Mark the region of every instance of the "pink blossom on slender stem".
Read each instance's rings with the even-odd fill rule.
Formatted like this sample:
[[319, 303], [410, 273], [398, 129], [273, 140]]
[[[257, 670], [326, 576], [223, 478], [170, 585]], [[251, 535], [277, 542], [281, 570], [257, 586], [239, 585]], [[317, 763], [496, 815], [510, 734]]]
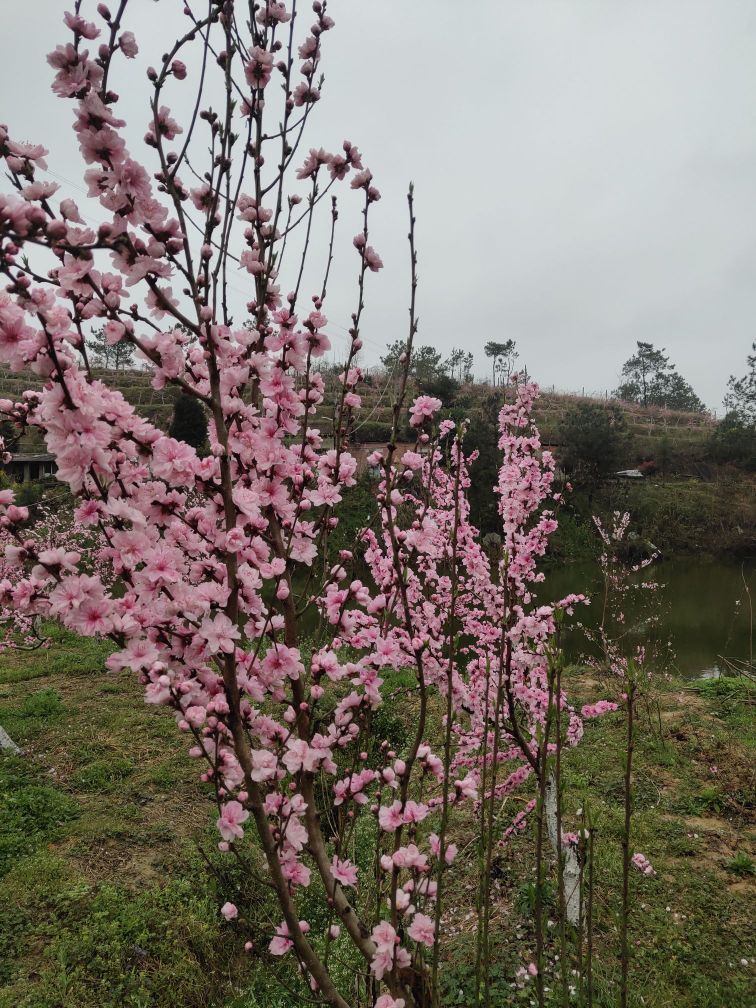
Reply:
[[[231, 3], [184, 15], [187, 29], [168, 45], [160, 67], [148, 69], [147, 134], [135, 136], [115, 111], [138, 49], [123, 2], [114, 16], [100, 5], [101, 26], [67, 14], [68, 40], [49, 55], [55, 95], [72, 102], [87, 198], [54, 205], [44, 148], [0, 132], [0, 150], [12, 191], [0, 195], [0, 359], [15, 372], [33, 371], [40, 387], [0, 406], [4, 420], [40, 432], [78, 506], [66, 536], [0, 491], [0, 528], [6, 565], [0, 572], [0, 616], [14, 613], [18, 638], [29, 643], [45, 618], [112, 642], [111, 671], [131, 670], [149, 703], [169, 708], [216, 800], [219, 850], [232, 856], [254, 834], [281, 917], [268, 946], [271, 955], [292, 955], [309, 989], [335, 1008], [348, 1008], [350, 995], [328, 971], [328, 952], [300, 914], [303, 888], [321, 894], [329, 941], [349, 942], [375, 987], [377, 1008], [426, 1008], [438, 992], [437, 969], [446, 875], [460, 859], [450, 836], [452, 807], [475, 811], [522, 789], [526, 804], [509, 825], [488, 818], [489, 849], [521, 829], [533, 808], [531, 784], [551, 703], [566, 717], [568, 745], [578, 744], [584, 727], [564, 692], [550, 695], [548, 659], [556, 626], [583, 597], [540, 605], [538, 563], [555, 528], [554, 464], [531, 420], [537, 387], [520, 383], [499, 417], [501, 467], [496, 485], [502, 534], [496, 556], [483, 550], [467, 499], [475, 457], [464, 454], [465, 425], [436, 420], [442, 402], [424, 394], [405, 404], [416, 322], [413, 196], [409, 194], [412, 289], [411, 325], [394, 410], [394, 433], [385, 450], [375, 455], [377, 520], [336, 556], [330, 542], [344, 496], [356, 483], [357, 464], [347, 442], [361, 405], [361, 329], [369, 275], [383, 266], [370, 241], [370, 219], [380, 195], [358, 149], [348, 140], [336, 156], [314, 146], [302, 162], [299, 139], [319, 99], [324, 38], [334, 25], [323, 0], [313, 3], [314, 23], [302, 36], [291, 5], [265, 0], [251, 23]], [[134, 345], [156, 389], [172, 386], [195, 400], [207, 415], [207, 454], [163, 433], [90, 368], [86, 345], [91, 326], [102, 327], [109, 343]], [[315, 363], [330, 349], [326, 303], [340, 189], [360, 214], [356, 303], [330, 431], [321, 429], [327, 386]], [[414, 732], [399, 752], [375, 737], [372, 725], [385, 699], [387, 668], [408, 678]], [[329, 193], [332, 232], [322, 284], [306, 294], [313, 219]], [[196, 86], [196, 114], [179, 125], [168, 102], [172, 88]], [[376, 846], [370, 869], [357, 864], [355, 832], [366, 821]], [[240, 929], [254, 911], [241, 892], [220, 909]], [[430, 738], [429, 705], [436, 696], [446, 711], [440, 745]], [[407, 414], [418, 443], [397, 457], [395, 435]], [[246, 314], [233, 304], [232, 284], [244, 285]], [[96, 57], [82, 45], [101, 32]]]

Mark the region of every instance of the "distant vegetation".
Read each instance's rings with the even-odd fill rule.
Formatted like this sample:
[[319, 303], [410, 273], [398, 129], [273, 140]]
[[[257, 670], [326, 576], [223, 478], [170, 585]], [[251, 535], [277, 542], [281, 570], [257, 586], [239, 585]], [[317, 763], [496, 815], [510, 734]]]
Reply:
[[[747, 360], [746, 374], [730, 379], [725, 400], [727, 414], [719, 423], [704, 410], [696, 394], [682, 396], [691, 409], [676, 409], [658, 403], [681, 380], [663, 352], [643, 342], [624, 367], [623, 399], [593, 398], [543, 390], [535, 414], [547, 447], [555, 453], [566, 480], [574, 486], [560, 517], [560, 529], [552, 543], [555, 561], [582, 559], [595, 547], [589, 526], [591, 510], [629, 509], [643, 535], [669, 552], [750, 553], [756, 549], [754, 503], [756, 487], [756, 346]], [[518, 356], [515, 342], [487, 343], [485, 350], [494, 367], [488, 383], [472, 382], [473, 354], [455, 348], [446, 359], [434, 347], [420, 346], [414, 356], [411, 380], [417, 391], [440, 398], [450, 417], [469, 420], [466, 448], [478, 452], [470, 495], [474, 520], [484, 534], [498, 528], [497, 499], [490, 493], [497, 467], [497, 416]], [[175, 391], [152, 388], [150, 371], [127, 368], [94, 371], [122, 392], [152, 423], [201, 448], [207, 423], [193, 400], [190, 409]], [[389, 441], [392, 427], [393, 373], [397, 373], [404, 342], [398, 341], [387, 348], [382, 370], [370, 371], [359, 390], [365, 407], [349, 436], [355, 446]], [[323, 366], [326, 400], [317, 413], [323, 435], [331, 435], [334, 402], [340, 367]], [[35, 376], [0, 370], [0, 397], [15, 398], [40, 380]], [[355, 494], [354, 530], [366, 515], [371, 493]], [[31, 502], [42, 496], [43, 484], [28, 484], [22, 490], [22, 501]], [[639, 468], [647, 478], [636, 482], [615, 477], [619, 470]], [[44, 448], [39, 435], [25, 436], [23, 448]], [[402, 421], [398, 439], [408, 441], [413, 435]]]
[[655, 406], [679, 411], [696, 412], [705, 412], [705, 406], [689, 384], [676, 370], [663, 349], [659, 350], [650, 343], [638, 341], [636, 353], [625, 362], [622, 369], [623, 381], [615, 392], [617, 398], [645, 406]]

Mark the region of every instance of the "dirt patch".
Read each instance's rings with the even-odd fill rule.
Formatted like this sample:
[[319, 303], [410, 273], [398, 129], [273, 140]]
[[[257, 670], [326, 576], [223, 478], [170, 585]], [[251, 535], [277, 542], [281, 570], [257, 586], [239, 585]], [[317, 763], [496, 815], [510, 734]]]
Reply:
[[728, 885], [728, 890], [734, 895], [752, 898], [756, 897], [756, 879], [752, 878], [750, 879], [743, 879], [733, 882]]
[[722, 839], [733, 836], [735, 832], [732, 826], [725, 820], [718, 817], [694, 816], [690, 816], [683, 819], [690, 832], [697, 832], [701, 834], [712, 835], [716, 836]]

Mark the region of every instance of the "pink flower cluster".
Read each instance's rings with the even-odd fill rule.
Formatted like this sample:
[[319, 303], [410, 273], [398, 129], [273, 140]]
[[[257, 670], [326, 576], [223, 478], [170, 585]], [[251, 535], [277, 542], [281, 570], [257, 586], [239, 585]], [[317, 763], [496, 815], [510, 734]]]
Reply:
[[641, 853], [635, 853], [631, 859], [633, 865], [643, 874], [647, 876], [652, 876], [657, 874], [646, 856]]
[[[41, 616], [47, 614], [37, 610], [32, 602], [37, 586], [46, 583], [51, 572], [59, 575], [68, 574], [72, 591], [70, 600], [60, 592], [52, 603], [50, 615], [57, 616], [57, 610], [73, 605], [69, 617], [73, 628], [85, 630], [92, 620], [97, 620], [97, 607], [90, 599], [82, 606], [80, 597], [73, 586], [102, 584], [110, 588], [114, 580], [113, 569], [95, 529], [68, 508], [57, 508], [44, 504], [35, 505], [32, 509], [14, 507], [12, 490], [1, 490], [0, 505], [5, 509], [0, 521], [0, 651], [7, 649], [32, 649], [48, 645]], [[27, 578], [21, 576], [35, 560]], [[80, 569], [87, 569], [92, 575], [80, 574]], [[79, 575], [76, 581], [71, 578], [73, 574]]]
[[[327, 940], [350, 941], [383, 988], [375, 1008], [414, 1008], [412, 985], [436, 941], [445, 875], [456, 862], [448, 809], [527, 788], [539, 751], [539, 736], [549, 705], [548, 646], [558, 620], [583, 599], [574, 595], [555, 606], [538, 604], [538, 562], [554, 529], [554, 466], [531, 419], [537, 387], [520, 384], [499, 417], [501, 550], [494, 558], [483, 549], [466, 498], [474, 458], [464, 453], [464, 428], [446, 420], [434, 428], [440, 400], [420, 395], [408, 410], [418, 443], [398, 458], [393, 442], [379, 455], [378, 521], [360, 535], [361, 574], [352, 550], [328, 551], [343, 496], [356, 483], [356, 461], [345, 446], [360, 401], [358, 355], [366, 278], [383, 264], [369, 241], [368, 214], [380, 196], [357, 148], [347, 141], [337, 156], [313, 147], [297, 175], [311, 187], [306, 204], [287, 187], [301, 133], [319, 98], [323, 36], [333, 25], [324, 0], [314, 0], [315, 22], [301, 39], [286, 4], [265, 0], [250, 25], [226, 3], [194, 16], [159, 68], [148, 68], [150, 118], [143, 138], [149, 169], [130, 154], [115, 88], [124, 61], [134, 59], [138, 43], [123, 21], [129, 5], [97, 9], [106, 31], [95, 56], [84, 45], [102, 30], [79, 13], [65, 16], [71, 39], [49, 56], [55, 94], [74, 102], [74, 128], [84, 163], [84, 183], [103, 223], [94, 229], [73, 199], [53, 205], [56, 184], [39, 177], [46, 169], [44, 147], [16, 141], [0, 126], [0, 149], [14, 193], [0, 196], [0, 361], [42, 377], [44, 388], [0, 409], [14, 423], [39, 429], [57, 460], [59, 478], [78, 499], [76, 535], [64, 542], [27, 529], [28, 512], [0, 493], [0, 522], [12, 575], [2, 579], [0, 604], [32, 621], [53, 617], [80, 635], [108, 637], [116, 647], [107, 667], [137, 676], [147, 702], [169, 708], [215, 794], [220, 851], [233, 852], [253, 829], [283, 918], [268, 946], [272, 955], [292, 954], [311, 989], [343, 1008], [319, 944], [300, 912], [301, 891], [316, 877], [331, 916]], [[326, 395], [324, 378], [314, 365], [330, 348], [324, 304], [329, 270], [305, 311], [299, 305], [313, 214], [327, 191], [346, 178], [360, 203], [358, 298], [330, 436], [315, 421]], [[126, 340], [138, 349], [157, 389], [171, 384], [196, 400], [208, 415], [208, 455], [160, 431], [90, 370], [85, 336], [95, 323], [111, 344]], [[374, 714], [384, 701], [386, 669], [410, 679], [416, 731], [399, 753], [373, 735]], [[192, 78], [184, 49], [199, 45], [228, 100], [223, 115], [211, 108], [198, 80], [197, 115], [180, 126], [164, 94]], [[351, 851], [358, 817], [373, 816], [377, 850], [368, 871]], [[434, 694], [446, 705], [447, 746], [431, 747], [428, 703]], [[553, 700], [565, 716], [569, 746], [580, 741], [583, 721], [563, 693]], [[230, 306], [230, 277], [249, 291], [244, 321]], [[303, 257], [290, 267], [291, 232], [305, 235]], [[220, 913], [241, 927], [246, 909], [228, 900]], [[520, 828], [532, 806], [531, 796], [509, 832]], [[53, 267], [30, 265], [40, 247]]]

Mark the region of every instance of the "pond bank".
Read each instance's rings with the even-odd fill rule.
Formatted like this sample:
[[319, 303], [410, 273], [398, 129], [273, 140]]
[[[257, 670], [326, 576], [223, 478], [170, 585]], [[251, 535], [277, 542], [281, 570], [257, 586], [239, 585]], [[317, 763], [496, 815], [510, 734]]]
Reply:
[[581, 491], [568, 496], [559, 517], [560, 526], [552, 539], [550, 550], [551, 565], [588, 560], [596, 555], [598, 548], [591, 515], [604, 516], [614, 511], [630, 512], [631, 528], [641, 539], [654, 544], [666, 558], [692, 557], [741, 559], [756, 556], [756, 477], [747, 473], [731, 473], [715, 480], [671, 478], [666, 480], [654, 477], [641, 480], [610, 481], [603, 484], [591, 495]]

